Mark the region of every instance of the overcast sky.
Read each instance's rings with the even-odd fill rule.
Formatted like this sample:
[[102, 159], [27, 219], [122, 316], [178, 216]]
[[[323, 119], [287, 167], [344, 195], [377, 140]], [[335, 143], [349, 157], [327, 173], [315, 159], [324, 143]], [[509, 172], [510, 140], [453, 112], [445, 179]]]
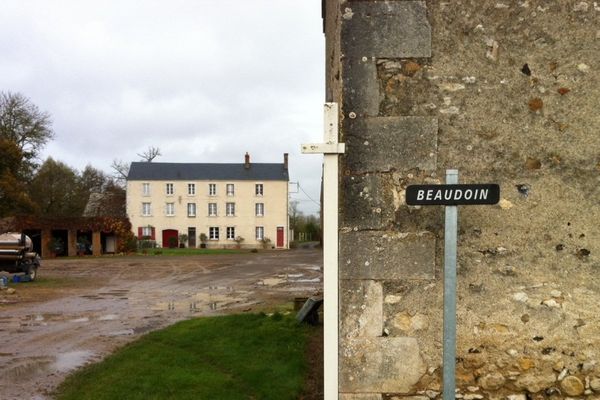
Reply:
[[51, 156], [81, 171], [88, 163], [109, 173], [112, 160], [139, 161], [138, 155], [150, 146], [159, 147], [163, 155], [156, 162], [242, 162], [247, 150], [253, 162], [282, 162], [284, 152], [290, 153], [290, 180], [300, 183], [301, 190], [291, 195], [306, 213], [316, 213], [318, 206], [307, 197], [319, 201], [321, 156], [300, 154], [300, 143], [322, 142], [324, 89], [324, 37], [322, 33], [320, 0], [232, 0], [142, 1], [124, 0], [112, 1], [2, 0], [0, 11], [0, 91], [20, 92], [52, 116], [55, 138], [44, 149], [43, 158]]

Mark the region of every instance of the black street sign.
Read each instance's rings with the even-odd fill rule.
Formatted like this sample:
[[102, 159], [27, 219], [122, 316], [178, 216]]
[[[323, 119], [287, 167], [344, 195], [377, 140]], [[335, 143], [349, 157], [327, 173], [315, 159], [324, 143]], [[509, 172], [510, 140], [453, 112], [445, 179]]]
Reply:
[[485, 204], [492, 205], [498, 203], [500, 198], [500, 189], [498, 184], [447, 184], [443, 185], [409, 185], [406, 189], [406, 205], [481, 205]]

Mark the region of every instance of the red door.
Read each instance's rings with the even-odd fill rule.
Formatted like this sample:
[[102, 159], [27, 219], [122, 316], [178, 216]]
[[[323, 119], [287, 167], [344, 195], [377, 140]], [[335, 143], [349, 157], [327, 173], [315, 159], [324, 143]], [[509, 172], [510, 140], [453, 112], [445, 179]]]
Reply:
[[176, 230], [169, 229], [167, 230], [163, 230], [162, 235], [162, 247], [165, 248], [174, 248], [178, 247], [178, 231]]
[[284, 247], [284, 227], [277, 227], [277, 248]]

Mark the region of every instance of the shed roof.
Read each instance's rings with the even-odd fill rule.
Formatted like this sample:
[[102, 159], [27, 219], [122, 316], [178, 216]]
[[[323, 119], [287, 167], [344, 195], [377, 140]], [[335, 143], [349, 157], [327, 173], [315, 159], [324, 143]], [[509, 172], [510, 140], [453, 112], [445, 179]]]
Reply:
[[235, 164], [233, 163], [171, 163], [149, 162], [132, 162], [127, 180], [185, 180], [189, 181], [200, 180], [253, 180], [262, 181], [274, 180], [289, 181], [289, 174], [283, 163], [254, 163], [250, 164], [250, 168], [246, 168], [244, 163]]

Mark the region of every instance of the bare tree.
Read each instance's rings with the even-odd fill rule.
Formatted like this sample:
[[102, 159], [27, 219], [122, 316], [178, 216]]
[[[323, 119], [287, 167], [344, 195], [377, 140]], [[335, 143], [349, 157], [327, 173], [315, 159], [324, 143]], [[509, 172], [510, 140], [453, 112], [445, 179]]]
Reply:
[[142, 153], [137, 153], [138, 156], [142, 158], [142, 161], [151, 162], [157, 157], [162, 155], [159, 148], [158, 147], [150, 146], [147, 150]]
[[123, 185], [127, 179], [129, 172], [130, 164], [124, 161], [118, 159], [114, 159], [111, 165], [113, 172], [113, 177], [119, 184]]
[[[111, 165], [113, 172], [113, 177], [120, 186], [124, 187], [126, 181], [128, 176], [130, 167], [130, 163], [124, 161], [119, 159], [114, 159]], [[153, 146], [149, 146], [147, 150], [142, 153], [137, 153], [138, 156], [142, 158], [141, 162], [151, 162], [157, 157], [162, 155], [159, 148]]]

